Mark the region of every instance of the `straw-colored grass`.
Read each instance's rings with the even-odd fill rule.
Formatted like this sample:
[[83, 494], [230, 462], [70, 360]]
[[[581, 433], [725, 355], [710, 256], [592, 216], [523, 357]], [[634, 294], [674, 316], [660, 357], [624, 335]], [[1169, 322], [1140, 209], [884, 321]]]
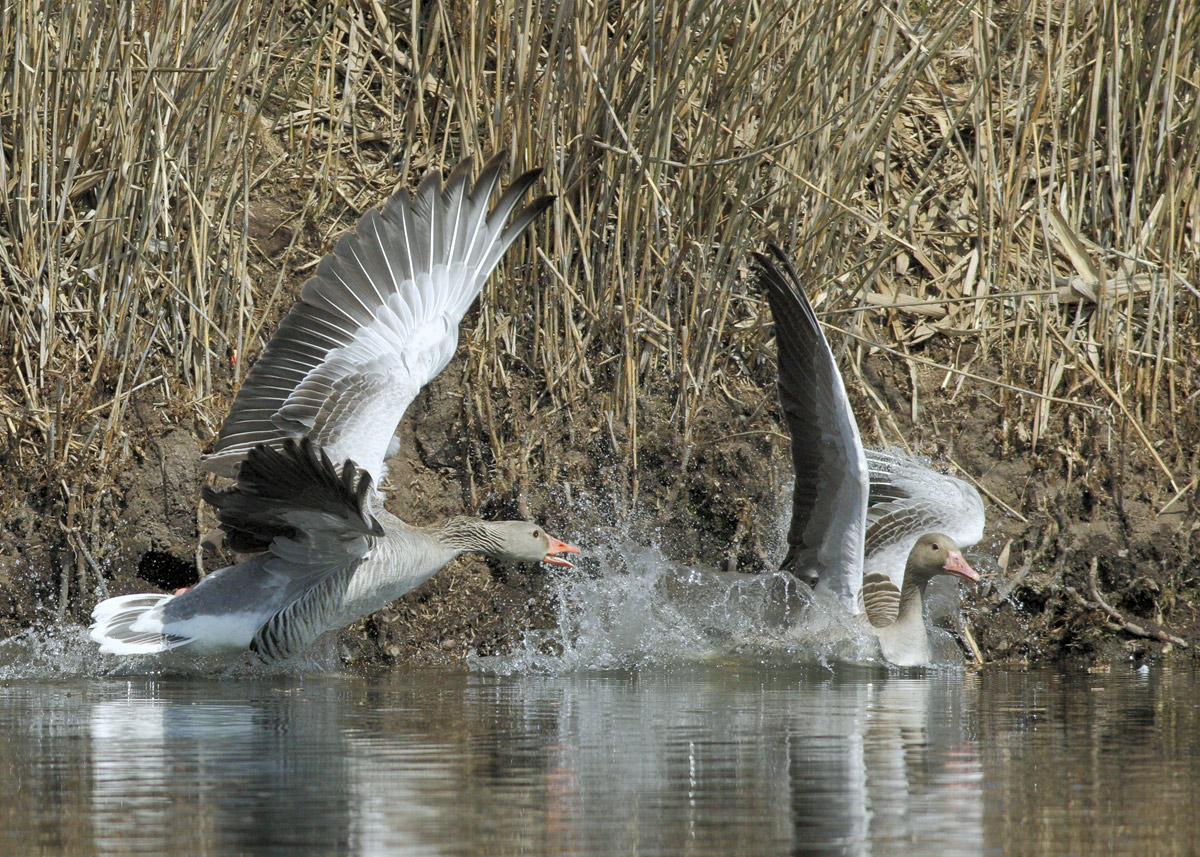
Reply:
[[[507, 257], [466, 337], [470, 402], [496, 465], [525, 466], [532, 444], [567, 441], [530, 435], [547, 414], [565, 408], [586, 431], [605, 435], [626, 477], [617, 490], [628, 503], [639, 493], [639, 401], [649, 390], [668, 407], [685, 468], [699, 414], [751, 372], [765, 335], [763, 305], [747, 273], [746, 254], [770, 238], [793, 250], [832, 331], [846, 330], [856, 358], [873, 343], [946, 373], [946, 383], [988, 389], [1035, 446], [1052, 422], [1109, 423], [1183, 495], [1196, 484], [1195, 439], [1180, 436], [1175, 417], [1199, 388], [1194, 365], [1200, 248], [1200, 11], [1155, 1], [923, 3], [670, 0], [392, 3], [376, 0], [305, 5], [242, 0], [56, 5], [18, 0], [0, 9], [0, 350], [0, 409], [8, 467], [22, 468], [82, 544], [106, 527], [95, 501], [130, 454], [129, 402], [140, 392], [208, 439], [220, 423], [229, 390], [263, 342], [314, 257], [303, 238], [316, 228], [322, 250], [365, 209], [428, 170], [507, 147], [518, 169], [541, 164], [557, 205]], [[246, 228], [259, 202], [274, 191], [294, 199], [284, 271], [262, 260]], [[499, 429], [491, 405], [517, 374], [538, 387]], [[878, 440], [901, 440], [883, 419]]]

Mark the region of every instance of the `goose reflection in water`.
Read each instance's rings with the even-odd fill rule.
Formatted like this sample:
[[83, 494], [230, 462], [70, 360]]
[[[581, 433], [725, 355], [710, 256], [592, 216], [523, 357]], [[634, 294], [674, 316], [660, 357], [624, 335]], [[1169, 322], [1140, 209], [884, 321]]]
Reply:
[[890, 857], [971, 854], [1191, 854], [1200, 838], [1200, 759], [1190, 750], [1200, 729], [1199, 676], [1192, 668], [1097, 673], [992, 668], [976, 672], [937, 670], [916, 677], [859, 668], [828, 670], [727, 661], [719, 665], [508, 676], [414, 668], [377, 677], [277, 676], [254, 679], [104, 678], [9, 672], [0, 687], [0, 781], [5, 797], [0, 854], [14, 854], [487, 854], [886, 854]]
[[571, 796], [557, 795], [558, 816], [576, 819], [576, 827], [556, 845], [568, 850], [582, 842], [611, 841], [613, 853], [661, 853], [679, 850], [683, 842], [703, 843], [702, 853], [889, 854], [889, 843], [951, 842], [965, 854], [983, 849], [980, 764], [954, 715], [964, 707], [962, 677], [806, 680], [800, 685], [769, 681], [752, 671], [749, 677], [690, 678], [645, 689], [634, 682], [595, 680], [583, 694], [560, 695], [560, 736], [573, 736], [558, 749], [554, 767], [572, 787]]
[[89, 719], [95, 847], [99, 853], [157, 852], [170, 843], [174, 853], [269, 853], [302, 846], [306, 853], [436, 853], [477, 850], [487, 840], [495, 853], [661, 853], [695, 842], [703, 853], [886, 853], [889, 843], [951, 842], [968, 854], [982, 849], [979, 765], [955, 715], [965, 704], [962, 677], [852, 679], [780, 678], [775, 673], [698, 670], [644, 681], [635, 676], [495, 679], [459, 674], [371, 689], [358, 682], [307, 682], [300, 688], [244, 686], [205, 700], [163, 699], [162, 688], [93, 704]]
[[91, 709], [90, 728], [92, 754], [94, 827], [98, 854], [158, 853], [169, 844], [170, 853], [255, 853], [301, 845], [311, 853], [351, 853], [352, 779], [348, 755], [338, 752], [338, 710], [327, 705], [307, 705], [304, 693], [243, 701], [230, 699], [187, 704], [157, 697], [152, 688], [151, 695], [99, 702]]

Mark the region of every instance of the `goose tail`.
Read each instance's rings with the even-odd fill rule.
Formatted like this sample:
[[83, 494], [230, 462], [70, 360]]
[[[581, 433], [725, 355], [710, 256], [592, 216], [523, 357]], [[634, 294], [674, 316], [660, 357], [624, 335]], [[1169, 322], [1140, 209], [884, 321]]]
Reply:
[[159, 593], [126, 595], [107, 599], [96, 606], [91, 615], [92, 623], [89, 627], [89, 636], [99, 644], [101, 652], [123, 655], [156, 654], [191, 643], [191, 638], [164, 631], [162, 607], [177, 596]]

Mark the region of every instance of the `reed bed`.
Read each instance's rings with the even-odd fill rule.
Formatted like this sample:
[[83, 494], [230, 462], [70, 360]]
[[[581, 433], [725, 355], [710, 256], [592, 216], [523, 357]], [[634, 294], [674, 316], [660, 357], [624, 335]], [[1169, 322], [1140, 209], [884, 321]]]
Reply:
[[[707, 0], [345, 2], [314, 4], [237, 0], [56, 5], [19, 0], [0, 9], [0, 273], [0, 405], [6, 463], [85, 546], [109, 526], [97, 501], [138, 444], [129, 406], [139, 396], [207, 441], [219, 424], [231, 392], [314, 261], [359, 214], [426, 170], [507, 147], [518, 169], [540, 164], [557, 205], [507, 257], [465, 335], [469, 418], [487, 446], [481, 465], [506, 478], [527, 478], [536, 448], [600, 436], [623, 473], [622, 500], [637, 500], [647, 397], [673, 432], [686, 470], [700, 417], [715, 398], [771, 394], [759, 364], [768, 328], [745, 258], [769, 238], [792, 250], [837, 343], [849, 345], [851, 374], [869, 349], [889, 348], [916, 370], [940, 372], [946, 384], [988, 391], [1029, 444], [1113, 425], [1183, 501], [1197, 485], [1194, 429], [1196, 320], [1200, 265], [1200, 10], [1152, 1], [923, 3], [878, 0], [718, 2]], [[268, 261], [248, 225], [264, 201], [287, 208], [286, 251]], [[902, 440], [882, 401], [876, 441]], [[574, 424], [569, 440], [545, 428]]]

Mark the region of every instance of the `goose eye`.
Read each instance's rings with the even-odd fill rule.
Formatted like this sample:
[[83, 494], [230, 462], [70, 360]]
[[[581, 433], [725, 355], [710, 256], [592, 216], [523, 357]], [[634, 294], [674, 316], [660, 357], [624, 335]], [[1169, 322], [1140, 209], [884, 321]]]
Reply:
[[532, 534], [533, 538], [538, 538], [540, 535], [540, 531], [537, 529], [535, 529]]
[[940, 545], [938, 543], [934, 542], [933, 544], [932, 542], [931, 548], [934, 550], [938, 550], [940, 549]]

